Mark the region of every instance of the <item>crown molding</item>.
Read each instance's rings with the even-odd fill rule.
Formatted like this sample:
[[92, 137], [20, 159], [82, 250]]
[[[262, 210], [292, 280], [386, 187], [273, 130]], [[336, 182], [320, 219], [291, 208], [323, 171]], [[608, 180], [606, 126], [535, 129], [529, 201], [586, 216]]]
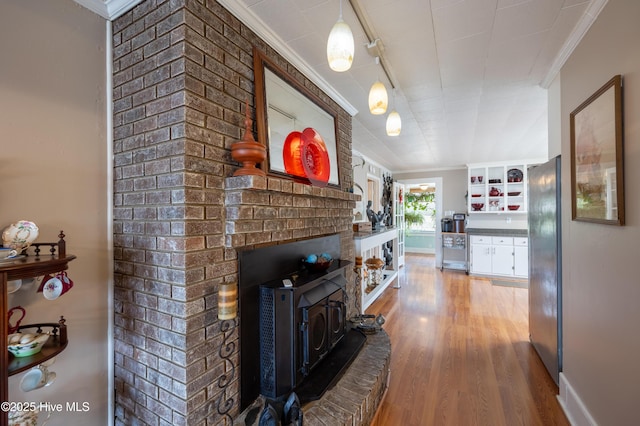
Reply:
[[108, 20], [113, 20], [125, 13], [143, 0], [73, 0], [77, 3]]
[[303, 74], [315, 84], [352, 116], [357, 114], [358, 110], [352, 105], [294, 51], [256, 15], [252, 11], [237, 0], [217, 0], [221, 5], [246, 25]]
[[578, 45], [609, 0], [592, 0], [587, 7], [585, 12], [575, 26], [560, 50], [548, 72], [539, 85], [547, 90], [570, 56]]

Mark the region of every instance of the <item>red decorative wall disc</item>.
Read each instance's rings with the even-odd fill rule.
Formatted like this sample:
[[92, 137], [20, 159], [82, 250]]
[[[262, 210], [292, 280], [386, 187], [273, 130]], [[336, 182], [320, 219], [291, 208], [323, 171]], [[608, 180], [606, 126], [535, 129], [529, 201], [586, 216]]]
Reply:
[[306, 176], [305, 171], [302, 165], [302, 148], [303, 144], [302, 133], [298, 131], [293, 131], [286, 137], [283, 149], [283, 157], [285, 169], [287, 173], [295, 176], [304, 177]]
[[318, 132], [311, 128], [306, 128], [303, 132], [303, 140], [306, 135], [305, 143], [302, 148], [303, 152], [303, 167], [307, 176], [313, 185], [320, 186], [326, 186], [328, 182], [330, 174], [330, 163], [326, 145]]
[[302, 133], [297, 131], [291, 132], [287, 137], [283, 149], [283, 157], [286, 172], [295, 176], [304, 177], [308, 178], [313, 185], [320, 186], [326, 186], [328, 182], [330, 174], [330, 164], [326, 145], [318, 132], [312, 128], [305, 128]]

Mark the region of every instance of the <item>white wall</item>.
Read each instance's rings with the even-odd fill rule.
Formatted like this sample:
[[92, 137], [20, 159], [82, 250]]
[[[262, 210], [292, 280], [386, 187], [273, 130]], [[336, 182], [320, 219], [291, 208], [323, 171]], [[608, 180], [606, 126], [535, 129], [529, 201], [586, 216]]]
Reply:
[[[589, 424], [589, 414], [598, 425], [638, 425], [640, 392], [640, 335], [638, 328], [640, 321], [640, 281], [638, 277], [638, 243], [640, 239], [640, 54], [640, 24], [640, 3], [636, 0], [610, 0], [584, 38], [561, 70], [562, 180], [564, 184], [562, 191], [563, 285], [564, 381], [571, 386], [561, 388], [561, 399], [569, 404], [575, 424]], [[570, 199], [570, 143], [569, 114], [616, 74], [623, 74], [624, 122], [624, 149], [626, 226], [621, 227], [572, 221]], [[580, 410], [580, 400], [586, 410]]]
[[[379, 195], [376, 200], [372, 200], [374, 207], [380, 204], [380, 200], [382, 193], [384, 180], [382, 175], [393, 175], [390, 171], [370, 159], [364, 154], [354, 150], [352, 158], [353, 175], [354, 184], [358, 184], [364, 192], [361, 202], [357, 202], [354, 210], [354, 214], [359, 210], [362, 214], [362, 219], [358, 220], [353, 220], [360, 222], [368, 220], [365, 211], [368, 200], [367, 187], [367, 180], [372, 177], [374, 181], [379, 181]], [[354, 193], [361, 196], [360, 188], [354, 188]]]
[[107, 173], [106, 25], [103, 19], [71, 1], [3, 0], [0, 6], [0, 230], [20, 219], [34, 221], [40, 228], [39, 241], [57, 241], [57, 233], [63, 228], [67, 236], [67, 252], [78, 256], [70, 265], [68, 273], [74, 284], [73, 290], [54, 301], [46, 301], [34, 287], [9, 295], [8, 306], [22, 305], [28, 313], [23, 323], [56, 322], [64, 314], [69, 330], [69, 345], [49, 370], [57, 372], [57, 379], [51, 386], [24, 394], [18, 386], [25, 373], [12, 376], [9, 381], [10, 400], [60, 403], [89, 402], [89, 412], [82, 413], [64, 412], [53, 414], [47, 426], [66, 425], [103, 425], [107, 423], [110, 401], [109, 372], [108, 320], [113, 314], [108, 302], [112, 255], [109, 251]]
[[443, 200], [442, 203], [442, 212], [450, 210], [461, 213], [466, 213], [467, 209], [464, 196], [467, 191], [466, 178], [467, 180], [467, 170], [466, 169], [458, 169], [435, 171], [416, 172], [404, 173], [398, 173], [394, 174], [394, 179], [400, 181], [408, 181], [421, 180], [424, 182], [432, 182], [436, 178], [442, 178], [442, 187], [437, 189], [442, 191]]

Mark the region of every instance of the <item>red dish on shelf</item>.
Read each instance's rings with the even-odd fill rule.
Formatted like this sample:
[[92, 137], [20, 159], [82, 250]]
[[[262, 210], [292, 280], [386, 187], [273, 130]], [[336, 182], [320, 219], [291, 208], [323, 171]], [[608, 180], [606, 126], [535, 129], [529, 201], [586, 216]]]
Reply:
[[472, 203], [471, 206], [472, 207], [474, 211], [479, 211], [484, 207], [484, 203]]
[[513, 197], [518, 196], [522, 193], [520, 192], [508, 192], [508, 196]]
[[513, 211], [518, 210], [520, 206], [518, 205], [510, 205], [509, 204], [508, 209]]
[[481, 194], [473, 194], [470, 196], [475, 197], [480, 197], [483, 195]]

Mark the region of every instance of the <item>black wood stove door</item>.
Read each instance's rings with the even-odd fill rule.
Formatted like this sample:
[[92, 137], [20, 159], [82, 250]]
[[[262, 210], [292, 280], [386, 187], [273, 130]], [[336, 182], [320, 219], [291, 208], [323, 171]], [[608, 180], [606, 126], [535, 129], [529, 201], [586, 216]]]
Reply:
[[303, 375], [307, 375], [316, 364], [323, 359], [332, 348], [338, 343], [345, 333], [345, 315], [344, 292], [341, 290], [335, 292], [313, 305], [302, 309], [303, 315], [302, 331], [303, 361], [302, 369]]
[[344, 301], [344, 293], [340, 292], [336, 292], [329, 297], [328, 313], [329, 323], [329, 345], [331, 350], [344, 336], [346, 327], [345, 321], [346, 313], [346, 309]]
[[303, 362], [302, 371], [305, 376], [328, 352], [328, 331], [327, 300], [325, 299], [320, 302], [310, 307], [303, 309], [303, 324], [302, 328], [303, 352]]

